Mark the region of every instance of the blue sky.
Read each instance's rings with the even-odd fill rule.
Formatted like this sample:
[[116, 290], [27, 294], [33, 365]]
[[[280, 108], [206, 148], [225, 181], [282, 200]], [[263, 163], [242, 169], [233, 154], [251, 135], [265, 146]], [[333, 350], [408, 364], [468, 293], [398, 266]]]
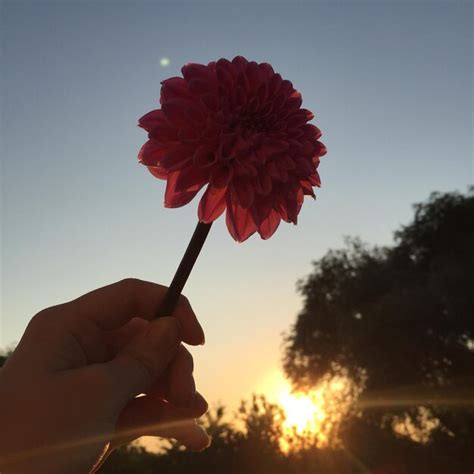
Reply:
[[[2, 1], [2, 293], [0, 346], [17, 342], [29, 319], [38, 311], [129, 275], [166, 284], [170, 281], [196, 223], [197, 200], [182, 209], [163, 209], [164, 183], [154, 179], [136, 160], [137, 151], [147, 136], [136, 125], [138, 117], [157, 106], [161, 80], [177, 74], [184, 63], [208, 61], [240, 54], [259, 62], [269, 62], [302, 93], [305, 107], [313, 111], [329, 151], [320, 167], [323, 184], [316, 201], [306, 201], [297, 227], [283, 224], [272, 239], [264, 242], [255, 237], [239, 245], [228, 235], [222, 218], [214, 227], [185, 291], [207, 331], [207, 345], [194, 351], [198, 383], [210, 399], [232, 403], [254, 390], [279, 363], [281, 335], [292, 324], [301, 304], [294, 283], [311, 270], [311, 261], [341, 244], [344, 235], [356, 235], [373, 244], [390, 244], [394, 229], [411, 218], [411, 204], [425, 199], [431, 191], [465, 190], [473, 181], [472, 144], [472, 3], [459, 1], [287, 2], [256, 1], [92, 2], [80, 1]], [[170, 58], [170, 66], [159, 66], [162, 57]]]

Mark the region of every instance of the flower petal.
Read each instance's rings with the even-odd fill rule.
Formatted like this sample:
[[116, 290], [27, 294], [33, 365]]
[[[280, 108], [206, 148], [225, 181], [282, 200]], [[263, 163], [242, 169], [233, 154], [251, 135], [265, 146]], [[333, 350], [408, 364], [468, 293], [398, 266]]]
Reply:
[[260, 104], [264, 104], [268, 96], [268, 87], [266, 82], [263, 82], [259, 87], [256, 94], [259, 102]]
[[283, 80], [281, 83], [280, 88], [280, 92], [284, 94], [285, 98], [291, 95], [295, 90], [293, 87], [293, 84], [288, 80]]
[[231, 62], [228, 59], [222, 58], [216, 62], [215, 67], [216, 72], [220, 69], [224, 70], [229, 74], [232, 76], [234, 75], [235, 71], [234, 67]]
[[172, 208], [180, 207], [190, 202], [202, 187], [204, 183], [199, 185], [195, 185], [189, 188], [183, 192], [177, 191], [176, 186], [178, 177], [182, 172], [176, 171], [168, 174], [167, 183], [165, 194], [165, 199], [164, 203], [165, 207]]
[[161, 160], [165, 153], [166, 153], [166, 149], [162, 147], [158, 144], [152, 140], [148, 140], [141, 148], [138, 154], [138, 158], [139, 162], [145, 165], [150, 166], [159, 166]]
[[300, 157], [299, 157], [296, 163], [296, 168], [295, 173], [299, 176], [303, 178], [307, 178], [313, 172], [314, 168], [314, 166], [312, 158], [308, 159], [306, 157], [302, 156]]
[[297, 223], [298, 209], [298, 205], [296, 201], [297, 200], [287, 199], [287, 201], [286, 208], [288, 221], [291, 222], [296, 225]]
[[303, 190], [303, 193], [312, 197], [315, 198], [315, 193], [314, 195], [313, 187], [310, 181], [308, 180], [302, 180], [300, 183]]
[[209, 179], [209, 172], [208, 168], [197, 168], [191, 164], [185, 168], [180, 170], [176, 179], [175, 189], [179, 192], [185, 192], [193, 190], [197, 185], [199, 190]]
[[282, 182], [286, 182], [288, 179], [288, 175], [287, 171], [282, 164], [278, 161], [268, 161], [265, 166], [266, 173], [274, 180]]
[[294, 91], [291, 95], [286, 102], [286, 107], [288, 110], [295, 111], [299, 109], [301, 107], [302, 103], [302, 99], [301, 95], [298, 91]]
[[[289, 223], [291, 222], [297, 225], [297, 217], [300, 210], [301, 206], [296, 197], [286, 197], [281, 193], [275, 196], [275, 208], [280, 215], [283, 220]], [[301, 195], [303, 192], [301, 189]]]
[[221, 63], [218, 61], [216, 68], [216, 76], [219, 83], [223, 90], [232, 90], [234, 83], [234, 74], [233, 67], [231, 63]]
[[149, 138], [165, 146], [170, 142], [178, 140], [178, 129], [174, 127], [166, 120], [162, 120], [157, 123], [149, 132]]
[[162, 86], [160, 96], [160, 103], [162, 104], [166, 101], [171, 100], [176, 98], [180, 98], [187, 97], [189, 93], [186, 82], [182, 77], [172, 77], [161, 82]]
[[297, 218], [302, 206], [304, 198], [304, 194], [303, 190], [299, 185], [296, 195], [291, 197], [287, 198], [286, 203], [286, 209], [287, 217], [288, 221], [296, 225], [297, 223]]
[[275, 96], [275, 95], [279, 90], [282, 82], [282, 78], [280, 74], [276, 72], [271, 78], [269, 82], [269, 95], [273, 97]]
[[274, 74], [275, 74], [272, 66], [268, 63], [262, 63], [258, 64], [258, 66], [259, 71], [260, 75], [263, 79], [268, 80], [272, 78]]
[[139, 126], [147, 131], [151, 131], [158, 125], [163, 122], [164, 118], [163, 114], [161, 109], [150, 111], [150, 112], [141, 117], [138, 121]]
[[[306, 109], [300, 109], [288, 116], [288, 128], [294, 128], [299, 127], [314, 118], [314, 114]], [[287, 102], [287, 107], [289, 107], [289, 102], [295, 99], [290, 97]]]
[[233, 58], [231, 62], [238, 70], [243, 71], [244, 71], [248, 63], [248, 61], [245, 57], [241, 56], [237, 56]]
[[168, 171], [172, 171], [179, 170], [185, 168], [188, 163], [192, 160], [193, 154], [193, 150], [188, 147], [179, 146], [172, 149], [170, 149], [165, 153], [160, 162], [163, 168], [167, 169]]
[[314, 186], [318, 186], [319, 187], [321, 186], [321, 182], [319, 174], [316, 170], [315, 172], [308, 177], [309, 182]]
[[245, 71], [249, 84], [251, 90], [255, 90], [258, 86], [260, 80], [258, 68], [256, 61], [252, 61], [247, 64]]
[[225, 199], [227, 188], [217, 188], [210, 185], [207, 188], [200, 201], [198, 209], [198, 217], [201, 222], [209, 223], [217, 219], [224, 211], [226, 207], [226, 199]]
[[273, 207], [274, 201], [274, 197], [270, 195], [268, 196], [261, 196], [256, 199], [255, 200], [251, 210], [252, 217], [257, 226], [259, 226], [267, 219], [271, 212]]
[[167, 170], [164, 169], [159, 166], [147, 166], [148, 171], [154, 176], [159, 179], [167, 179], [168, 174]]
[[217, 165], [211, 172], [209, 180], [212, 185], [219, 188], [222, 188], [227, 186], [231, 179], [233, 174], [233, 169], [225, 164], [221, 166]]
[[213, 93], [206, 93], [201, 96], [201, 103], [208, 109], [213, 112], [217, 111], [219, 108], [220, 104], [219, 99], [217, 95]]
[[198, 142], [200, 137], [199, 131], [195, 129], [190, 128], [188, 129], [182, 129], [178, 132], [178, 136], [177, 137], [180, 142], [184, 144], [194, 144]]
[[320, 156], [324, 156], [327, 152], [326, 146], [321, 142], [317, 141], [315, 145], [316, 145], [317, 151], [314, 153], [316, 153]]
[[162, 110], [167, 119], [175, 126], [179, 128], [184, 127], [193, 127], [195, 122], [203, 121], [204, 115], [200, 109], [199, 103], [198, 105], [189, 100], [174, 99], [164, 102], [162, 105]]
[[262, 222], [258, 228], [258, 232], [262, 239], [267, 239], [271, 237], [277, 229], [281, 221], [281, 217], [278, 212], [272, 209], [268, 217]]
[[310, 138], [316, 139], [316, 140], [320, 138], [322, 134], [321, 130], [319, 128], [312, 124], [306, 124], [302, 126], [302, 128], [307, 136]]
[[208, 81], [201, 79], [196, 78], [189, 81], [189, 88], [192, 93], [198, 95], [200, 95], [208, 92], [212, 90], [212, 86], [211, 85]]
[[273, 184], [272, 179], [269, 174], [268, 174], [263, 171], [259, 173], [259, 175], [253, 179], [254, 184], [256, 193], [265, 196], [269, 195], [271, 193]]
[[250, 180], [245, 178], [235, 177], [232, 182], [232, 186], [234, 193], [238, 202], [242, 208], [247, 209], [252, 205], [254, 201], [254, 197], [255, 193], [254, 188]]
[[227, 227], [232, 237], [239, 242], [243, 242], [256, 232], [257, 227], [253, 220], [249, 211], [244, 209], [231, 199], [230, 192], [227, 195], [227, 202], [226, 221]]
[[208, 83], [209, 77], [209, 71], [207, 66], [205, 65], [194, 63], [189, 63], [184, 65], [181, 69], [181, 71], [186, 82], [190, 83], [192, 80], [197, 79]]
[[202, 167], [208, 167], [212, 165], [216, 162], [216, 155], [214, 151], [207, 147], [201, 144], [195, 151], [193, 158], [193, 162], [195, 166]]

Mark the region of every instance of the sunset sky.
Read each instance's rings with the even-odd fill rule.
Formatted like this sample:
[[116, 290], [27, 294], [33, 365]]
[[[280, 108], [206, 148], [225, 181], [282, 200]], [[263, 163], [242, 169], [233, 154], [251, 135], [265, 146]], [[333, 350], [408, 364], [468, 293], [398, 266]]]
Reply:
[[198, 388], [213, 402], [222, 401], [232, 406], [255, 390], [268, 390], [280, 366], [282, 333], [290, 328], [302, 304], [295, 290], [295, 281], [311, 272], [311, 261], [322, 256], [328, 249], [341, 246], [345, 235], [357, 235], [372, 244], [390, 244], [393, 231], [412, 217], [411, 204], [426, 199], [431, 191], [465, 191], [473, 181], [472, 146], [472, 3], [460, 1], [286, 2], [258, 1], [89, 2], [85, 1], [2, 1], [2, 293], [0, 344], [4, 348], [18, 341], [29, 319], [42, 308], [70, 300], [92, 289], [131, 276], [168, 285], [196, 224], [197, 199], [182, 209], [166, 209], [162, 206], [165, 183], [154, 179], [135, 158], [147, 134], [136, 126], [138, 117], [157, 107], [161, 80], [178, 74], [185, 62], [203, 63], [240, 54], [259, 62], [269, 62], [303, 94], [303, 105], [314, 112], [328, 150], [319, 168], [323, 183], [316, 202], [309, 199], [303, 207], [297, 227], [283, 223], [270, 241], [261, 241], [256, 235], [242, 245], [232, 241], [221, 218], [214, 227], [185, 290], [206, 331], [207, 345], [194, 350]]

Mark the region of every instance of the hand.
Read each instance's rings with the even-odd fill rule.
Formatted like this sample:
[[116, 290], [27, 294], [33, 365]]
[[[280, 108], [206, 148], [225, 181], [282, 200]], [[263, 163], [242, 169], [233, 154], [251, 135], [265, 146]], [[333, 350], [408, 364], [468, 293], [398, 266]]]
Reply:
[[204, 333], [187, 300], [182, 296], [173, 317], [154, 319], [154, 312], [167, 289], [162, 286], [134, 279], [128, 279], [91, 292], [73, 301], [43, 310], [31, 320], [19, 344], [0, 372], [0, 473], [86, 473], [102, 462], [114, 447], [144, 435], [174, 438], [192, 450], [204, 450], [210, 443], [206, 433], [194, 420], [206, 412], [208, 403], [195, 391], [192, 356], [180, 342], [196, 345], [204, 343]]

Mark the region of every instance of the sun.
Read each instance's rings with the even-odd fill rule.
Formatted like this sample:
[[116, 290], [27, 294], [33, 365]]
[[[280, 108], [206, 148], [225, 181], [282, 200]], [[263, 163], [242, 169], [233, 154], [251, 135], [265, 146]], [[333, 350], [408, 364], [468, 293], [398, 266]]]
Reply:
[[350, 394], [351, 383], [346, 377], [337, 377], [329, 378], [312, 389], [302, 392], [294, 391], [290, 383], [280, 371], [274, 371], [263, 380], [259, 387], [269, 401], [278, 405], [282, 411], [280, 449], [286, 453], [314, 446], [323, 447], [330, 445], [334, 441], [337, 427], [343, 417], [347, 414], [350, 407], [352, 398]]
[[327, 417], [327, 413], [324, 405], [325, 401], [321, 389], [315, 389], [304, 393], [292, 392], [290, 386], [287, 382], [279, 391], [277, 402], [283, 412], [283, 419], [281, 425], [282, 431], [282, 435], [280, 439], [280, 449], [285, 453], [302, 449], [309, 446], [319, 446], [324, 443], [326, 437], [323, 426]]
[[301, 435], [306, 434], [317, 434], [319, 430], [319, 426], [326, 417], [322, 403], [317, 402], [319, 398], [317, 391], [309, 394], [297, 393], [291, 393], [287, 387], [280, 393], [279, 400], [279, 404], [283, 410], [285, 415], [285, 419], [282, 427], [294, 430]]
[[281, 408], [283, 416], [281, 423], [282, 437], [280, 440], [280, 446], [283, 452], [287, 452], [298, 449], [303, 439], [305, 443], [318, 444], [324, 435], [321, 431], [322, 425], [326, 419], [324, 389], [320, 388], [316, 388], [305, 393], [293, 391], [290, 383], [285, 377], [280, 370], [270, 373], [258, 387], [263, 391], [270, 401], [276, 404]]

